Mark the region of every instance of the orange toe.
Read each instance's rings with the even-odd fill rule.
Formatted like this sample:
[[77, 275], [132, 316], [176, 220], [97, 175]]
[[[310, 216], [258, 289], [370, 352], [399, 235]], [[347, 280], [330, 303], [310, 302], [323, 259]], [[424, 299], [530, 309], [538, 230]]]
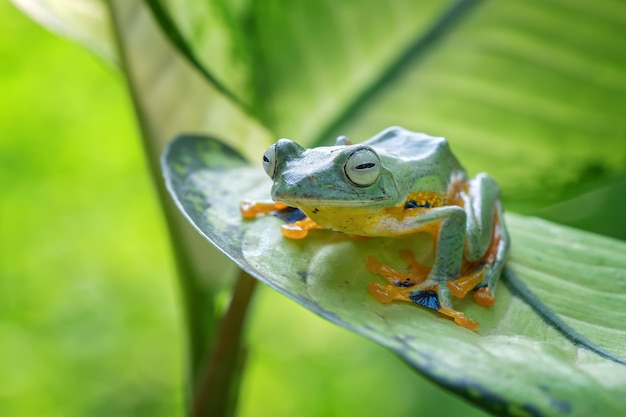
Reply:
[[477, 303], [483, 306], [487, 307], [492, 306], [495, 302], [495, 298], [488, 287], [482, 287], [477, 290], [474, 294], [474, 298]]
[[382, 303], [389, 303], [394, 300], [393, 294], [390, 293], [389, 289], [390, 287], [381, 284], [377, 282], [371, 282], [368, 287], [368, 291], [370, 295], [378, 301]]
[[466, 317], [466, 316], [462, 315], [455, 318], [454, 320], [456, 324], [468, 329], [472, 331], [476, 331], [479, 327], [479, 323]]

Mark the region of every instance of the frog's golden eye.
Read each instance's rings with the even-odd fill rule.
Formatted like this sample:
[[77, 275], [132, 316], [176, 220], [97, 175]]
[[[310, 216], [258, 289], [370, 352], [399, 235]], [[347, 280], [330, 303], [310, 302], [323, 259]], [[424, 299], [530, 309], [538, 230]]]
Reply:
[[269, 177], [273, 179], [275, 173], [276, 165], [276, 146], [277, 145], [273, 144], [266, 150], [263, 156], [263, 167], [266, 173]]
[[345, 163], [344, 168], [347, 179], [358, 186], [365, 187], [373, 184], [378, 178], [381, 172], [381, 168], [380, 161], [376, 153], [372, 150], [368, 148], [359, 148], [349, 155]]

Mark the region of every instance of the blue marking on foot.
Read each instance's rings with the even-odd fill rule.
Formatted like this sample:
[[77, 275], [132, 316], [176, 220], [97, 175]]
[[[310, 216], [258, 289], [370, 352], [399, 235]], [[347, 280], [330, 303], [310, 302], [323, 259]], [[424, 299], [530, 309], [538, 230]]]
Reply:
[[421, 306], [437, 311], [439, 311], [441, 307], [436, 292], [431, 290], [425, 291], [418, 290], [410, 293], [409, 297], [412, 302]]

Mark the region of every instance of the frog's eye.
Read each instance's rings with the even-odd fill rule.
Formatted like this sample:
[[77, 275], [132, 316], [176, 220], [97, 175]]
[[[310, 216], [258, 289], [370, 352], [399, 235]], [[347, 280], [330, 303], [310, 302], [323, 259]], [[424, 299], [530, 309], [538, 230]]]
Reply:
[[263, 156], [263, 167], [268, 176], [273, 179], [275, 173], [276, 163], [276, 145], [274, 144], [269, 147], [265, 152]]
[[355, 185], [363, 187], [371, 185], [377, 180], [381, 172], [381, 167], [379, 159], [377, 155], [373, 150], [366, 148], [359, 148], [349, 155], [344, 166], [344, 170], [347, 177]]

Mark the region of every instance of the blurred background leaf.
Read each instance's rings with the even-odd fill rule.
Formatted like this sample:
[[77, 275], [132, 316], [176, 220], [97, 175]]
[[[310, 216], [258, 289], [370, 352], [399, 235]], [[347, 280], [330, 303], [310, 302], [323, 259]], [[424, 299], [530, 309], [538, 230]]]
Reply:
[[[626, 96], [626, 53], [620, 45], [626, 31], [626, 5], [616, 0], [602, 0], [589, 7], [585, 1], [484, 2], [477, 0], [410, 2], [395, 0], [382, 6], [377, 2], [317, 2], [313, 4], [275, 0], [260, 2], [241, 1], [149, 0], [144, 7], [138, 1], [111, 3], [118, 16], [118, 29], [141, 28], [121, 40], [138, 45], [146, 56], [130, 79], [136, 84], [148, 119], [169, 119], [158, 127], [181, 125], [220, 137], [254, 160], [260, 149], [275, 137], [291, 137], [304, 144], [332, 141], [336, 134], [347, 134], [360, 141], [385, 127], [395, 124], [448, 137], [471, 173], [487, 170], [502, 184], [507, 208], [626, 238], [626, 227], [615, 207], [624, 202], [622, 192], [626, 187], [626, 123], [620, 113]], [[67, 18], [85, 10], [101, 10], [102, 1], [92, 0], [79, 9], [69, 0], [16, 0], [57, 30], [59, 20], [69, 27], [64, 33], [80, 34], [84, 26]], [[151, 49], [167, 49], [144, 14], [147, 5], [168, 38], [187, 60], [188, 67], [169, 52], [169, 59]], [[165, 100], [185, 106], [166, 112], [149, 108]], [[223, 112], [235, 115], [238, 110], [248, 115], [246, 124], [237, 122]], [[257, 134], [245, 129], [258, 123], [271, 131]], [[153, 136], [166, 136], [172, 129], [153, 130]], [[608, 217], [620, 227], [601, 227]], [[201, 86], [197, 77], [205, 78], [213, 87]], [[85, 36], [74, 35], [91, 47]], [[589, 191], [594, 197], [576, 198]], [[148, 49], [141, 39], [152, 40]], [[59, 5], [68, 2], [65, 12]]]
[[15, 5], [19, 7], [30, 17], [44, 26], [62, 35], [77, 41], [100, 56], [105, 60], [115, 64], [118, 60], [118, 55], [115, 47], [111, 30], [109, 14], [106, 5], [106, 0], [12, 0]]
[[171, 280], [174, 270], [161, 216], [151, 188], [131, 115], [132, 110], [120, 78], [80, 49], [50, 35], [4, 1], [0, 5], [0, 73], [1, 108], [0, 127], [0, 380], [0, 416], [154, 415], [167, 417], [180, 412], [183, 394], [172, 386], [182, 384], [181, 358], [183, 350], [180, 342], [163, 345], [163, 340], [180, 341], [183, 336], [174, 284]]
[[[600, 0], [591, 7], [583, 0], [568, 1], [490, 2], [475, 0], [410, 2], [395, 0], [382, 4], [373, 0], [336, 2], [326, 0], [313, 3], [272, 0], [261, 2], [212, 0], [145, 1], [167, 37], [197, 71], [237, 107], [271, 131], [270, 136], [256, 136], [233, 130], [233, 124], [225, 129], [215, 129], [216, 117], [196, 125], [198, 129], [221, 137], [249, 157], [258, 154], [249, 149], [252, 143], [262, 148], [272, 137], [290, 137], [304, 144], [330, 142], [338, 134], [349, 134], [359, 141], [392, 124], [448, 137], [471, 173], [487, 169], [503, 184], [505, 198], [515, 207], [527, 212], [601, 186], [611, 178], [621, 188], [626, 160], [626, 123], [620, 113], [626, 94], [626, 55], [621, 42], [626, 31], [626, 6], [618, 0]], [[130, 18], [121, 25], [122, 29], [138, 28], [133, 36], [122, 35], [123, 39], [157, 37], [145, 27], [144, 7], [137, 2], [112, 2], [113, 9]], [[180, 104], [193, 109], [174, 113], [205, 115], [207, 107], [230, 108], [221, 101], [213, 105], [192, 94]], [[196, 78], [188, 70], [168, 69], [187, 94], [204, 89], [187, 87], [179, 80]], [[65, 0], [46, 0], [48, 13], [72, 26], [58, 5]], [[143, 67], [157, 71], [158, 54], [151, 59], [145, 47]], [[152, 94], [150, 102], [176, 98], [159, 96], [144, 86], [139, 95]], [[33, 0], [16, 0], [25, 4], [43, 3]], [[135, 76], [136, 83], [154, 79]], [[193, 128], [193, 119], [188, 116], [186, 122]], [[102, 2], [91, 0], [93, 8]]]
[[330, 142], [341, 133], [360, 141], [391, 125], [402, 125], [408, 129], [446, 136], [470, 172], [487, 170], [501, 182], [506, 200], [520, 208], [538, 208], [564, 199], [623, 173], [626, 163], [626, 119], [621, 116], [626, 98], [626, 51], [621, 44], [626, 34], [626, 4], [616, 0], [601, 0], [590, 6], [585, 0], [516, 1], [487, 2], [470, 0], [411, 2], [395, 0], [382, 4], [374, 0], [341, 2], [323, 1], [312, 3], [277, 0], [261, 2], [239, 2], [188, 0], [181, 2], [151, 0], [152, 7], [171, 17], [169, 31], [177, 30], [179, 43], [186, 45], [204, 69], [229, 88], [276, 137], [289, 137], [305, 145]]

